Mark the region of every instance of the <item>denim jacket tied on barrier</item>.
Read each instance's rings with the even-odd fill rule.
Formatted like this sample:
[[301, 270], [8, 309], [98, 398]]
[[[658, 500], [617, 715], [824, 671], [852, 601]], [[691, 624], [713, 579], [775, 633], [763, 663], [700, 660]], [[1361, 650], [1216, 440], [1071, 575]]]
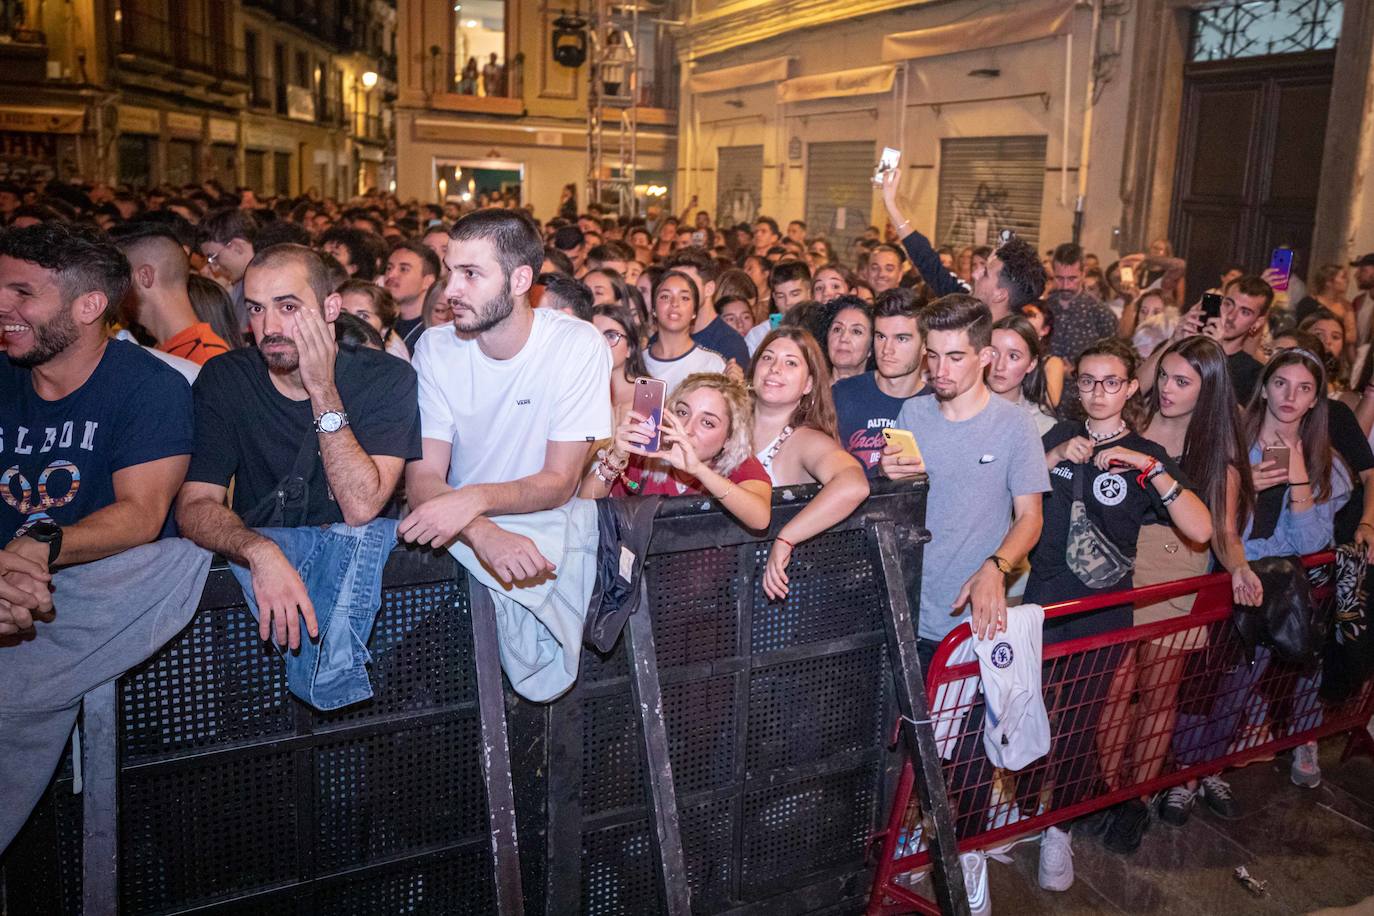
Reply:
[[[273, 643], [285, 661], [288, 687], [295, 696], [319, 711], [334, 710], [372, 697], [373, 693], [367, 670], [372, 658], [366, 647], [381, 604], [382, 572], [396, 540], [397, 520], [379, 518], [360, 528], [342, 524], [294, 528], [259, 528], [253, 530], [276, 543], [300, 576], [315, 610], [319, 637], [311, 639], [302, 627], [301, 647], [296, 652]], [[233, 563], [230, 568], [242, 588], [253, 616], [260, 619], [249, 568]]]
[[596, 582], [599, 538], [597, 509], [593, 500], [575, 498], [559, 508], [526, 514], [492, 517], [490, 521], [509, 532], [530, 538], [543, 556], [556, 566], [553, 575], [514, 587], [499, 581], [464, 542], [456, 541], [448, 551], [489, 591], [494, 602], [500, 662], [515, 691], [532, 702], [550, 702], [569, 689], [577, 678], [586, 612]]

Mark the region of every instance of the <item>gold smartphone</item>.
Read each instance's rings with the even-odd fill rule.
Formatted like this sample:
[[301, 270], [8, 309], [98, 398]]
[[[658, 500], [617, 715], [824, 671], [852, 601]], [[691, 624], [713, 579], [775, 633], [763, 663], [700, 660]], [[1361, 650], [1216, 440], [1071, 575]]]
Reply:
[[911, 458], [923, 461], [920, 451], [913, 434], [908, 430], [889, 428], [884, 428], [882, 432], [885, 442], [889, 445], [898, 445], [901, 449], [898, 457]]

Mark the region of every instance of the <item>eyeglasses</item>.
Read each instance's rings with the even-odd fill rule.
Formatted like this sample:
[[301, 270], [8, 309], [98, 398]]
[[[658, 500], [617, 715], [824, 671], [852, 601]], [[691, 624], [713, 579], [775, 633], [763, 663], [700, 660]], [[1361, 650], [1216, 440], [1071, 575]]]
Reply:
[[1075, 384], [1079, 392], [1086, 394], [1091, 393], [1099, 384], [1107, 394], [1117, 394], [1129, 380], [1114, 376], [1099, 379], [1085, 375], [1080, 375], [1075, 379]]
[[621, 341], [626, 339], [627, 335], [621, 332], [610, 330], [604, 330], [602, 334], [609, 346], [613, 347], [618, 345]]

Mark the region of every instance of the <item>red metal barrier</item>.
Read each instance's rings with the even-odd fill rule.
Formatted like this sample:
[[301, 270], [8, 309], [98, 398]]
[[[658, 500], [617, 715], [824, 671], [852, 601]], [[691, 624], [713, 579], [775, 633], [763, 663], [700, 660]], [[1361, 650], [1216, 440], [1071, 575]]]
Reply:
[[[1321, 673], [1302, 673], [1261, 649], [1251, 665], [1229, 621], [1232, 611], [1231, 576], [1221, 573], [1045, 607], [1046, 619], [1128, 604], [1139, 606], [1197, 593], [1192, 610], [1187, 616], [1044, 646], [1042, 684], [1051, 724], [1051, 752], [1014, 774], [994, 769], [983, 752], [983, 713], [977, 660], [954, 665], [948, 660], [972, 635], [967, 623], [956, 628], [940, 643], [927, 673], [927, 689], [960, 851], [991, 847], [1124, 801], [1230, 768], [1327, 735], [1351, 731], [1347, 755], [1358, 745], [1368, 747], [1366, 726], [1374, 712], [1374, 689], [1367, 683], [1359, 694], [1341, 703], [1325, 705], [1316, 697]], [[883, 841], [867, 913], [939, 912], [933, 903], [899, 879], [928, 865], [929, 856], [919, 836], [912, 794], [913, 772], [908, 760], [898, 784], [886, 830], [874, 838]], [[1303, 558], [1306, 567], [1330, 567], [1335, 556], [1328, 552]], [[1330, 598], [1329, 574], [1316, 590], [1320, 601]]]

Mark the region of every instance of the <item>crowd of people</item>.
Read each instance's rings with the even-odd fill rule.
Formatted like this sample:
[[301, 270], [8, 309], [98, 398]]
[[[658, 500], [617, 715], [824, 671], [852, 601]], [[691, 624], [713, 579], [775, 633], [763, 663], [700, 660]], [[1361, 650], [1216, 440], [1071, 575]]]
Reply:
[[[1217, 278], [1220, 312], [1210, 317], [1165, 240], [1106, 265], [1071, 242], [1044, 252], [1014, 235], [994, 247], [937, 248], [903, 213], [896, 171], [882, 185], [889, 224], [870, 228], [843, 253], [800, 220], [717, 227], [706, 210], [628, 219], [565, 202], [546, 222], [511, 204], [468, 211], [368, 197], [348, 207], [309, 198], [266, 202], [212, 185], [138, 195], [102, 186], [0, 187], [0, 454], [6, 469], [0, 482], [0, 656], [29, 665], [0, 664], [0, 729], [25, 751], [0, 755], [0, 780], [22, 791], [0, 824], [2, 850], [48, 782], [82, 691], [82, 670], [128, 669], [158, 647], [145, 640], [98, 667], [122, 621], [105, 614], [67, 639], [63, 575], [162, 540], [186, 541], [235, 563], [265, 638], [296, 654], [329, 640], [338, 605], [361, 608], [387, 541], [463, 549], [506, 585], [556, 578], [564, 560], [518, 522], [589, 497], [705, 494], [746, 529], [769, 528], [773, 487], [815, 483], [818, 494], [774, 536], [761, 582], [769, 600], [786, 600], [797, 547], [845, 519], [868, 497], [872, 477], [929, 479], [917, 647], [928, 665], [941, 638], [965, 622], [981, 637], [1006, 629], [1009, 600], [1044, 605], [1224, 569], [1237, 604], [1258, 605], [1265, 595], [1251, 562], [1351, 542], [1374, 549], [1374, 360], [1368, 359], [1374, 253], [1353, 263], [1359, 295], [1349, 302], [1345, 267], [1319, 267], [1308, 290], [1243, 264]], [[1177, 706], [1176, 667], [1200, 642], [1145, 643], [1087, 678], [1072, 707], [1048, 710], [1064, 740], [1015, 792], [1023, 813], [1072, 783], [1059, 764], [1088, 754], [1097, 722], [1137, 691], [1129, 759], [1102, 759], [1101, 780], [1137, 782], [1161, 771]], [[1196, 801], [1229, 818], [1238, 808], [1221, 773], [1112, 809], [1102, 841], [1120, 854], [1135, 850], [1152, 818], [1181, 825]], [[1124, 605], [1047, 622], [1048, 644], [1188, 614], [1187, 601], [1143, 608]], [[1051, 826], [1041, 838], [1040, 884], [1061, 891], [1074, 881], [1069, 832]], [[26, 706], [16, 679], [31, 670], [62, 670], [70, 703]], [[356, 701], [363, 683], [313, 675], [300, 694], [322, 705]], [[1302, 786], [1320, 783], [1315, 744], [1294, 751], [1291, 779]], [[646, 378], [666, 389], [661, 416], [637, 412], [635, 393]], [[976, 906], [987, 907], [985, 858], [964, 861]], [[363, 672], [365, 626], [340, 651]], [[323, 583], [321, 555], [348, 572], [345, 585]], [[979, 828], [986, 807], [959, 811], [960, 833]], [[544, 664], [545, 634], [532, 637], [531, 680]], [[907, 450], [892, 432], [909, 431], [920, 448]], [[978, 780], [982, 759], [953, 777]]]

